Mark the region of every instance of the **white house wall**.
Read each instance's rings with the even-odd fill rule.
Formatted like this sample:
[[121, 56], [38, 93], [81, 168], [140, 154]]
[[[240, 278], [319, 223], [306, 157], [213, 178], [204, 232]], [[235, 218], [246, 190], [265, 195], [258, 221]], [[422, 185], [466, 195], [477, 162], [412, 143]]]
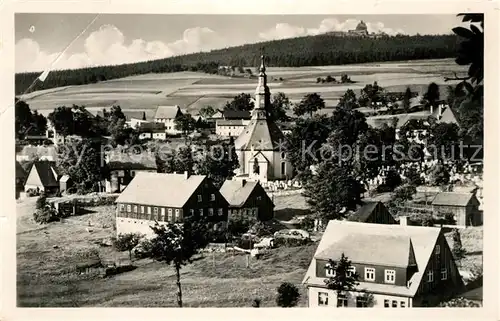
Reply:
[[[322, 288], [309, 287], [308, 291], [308, 295], [309, 307], [326, 308], [337, 308], [337, 295], [336, 291]], [[412, 307], [412, 298], [396, 296], [377, 294], [373, 294], [373, 308], [384, 308], [384, 301], [389, 300], [390, 307], [392, 307], [392, 301], [397, 301], [398, 308], [401, 308], [401, 302], [404, 302], [405, 308]], [[357, 292], [352, 292], [348, 294], [348, 307], [356, 307], [356, 297], [364, 294]], [[318, 305], [318, 296], [320, 292], [328, 293], [328, 305]]]

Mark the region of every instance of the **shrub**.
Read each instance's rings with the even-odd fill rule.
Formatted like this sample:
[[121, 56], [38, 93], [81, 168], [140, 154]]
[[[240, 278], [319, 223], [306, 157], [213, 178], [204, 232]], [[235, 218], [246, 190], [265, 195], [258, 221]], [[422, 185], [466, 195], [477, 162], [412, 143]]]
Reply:
[[40, 224], [45, 224], [49, 223], [58, 219], [55, 209], [51, 207], [47, 206], [41, 209], [37, 209], [33, 215], [33, 217], [34, 221]]
[[260, 307], [261, 299], [257, 298], [255, 298], [252, 303], [252, 307], [257, 308], [259, 308]]
[[278, 287], [277, 291], [277, 295], [276, 302], [278, 306], [283, 307], [292, 307], [296, 306], [299, 300], [300, 296], [300, 294], [298, 288], [294, 285], [290, 283], [286, 282], [284, 282]]
[[124, 234], [119, 234], [116, 239], [113, 240], [113, 244], [118, 251], [128, 251], [130, 260], [132, 260], [132, 250], [139, 244], [140, 240], [143, 236], [141, 234], [137, 233], [126, 233]]
[[458, 229], [454, 229], [453, 232], [452, 236], [453, 244], [452, 249], [452, 253], [456, 260], [458, 260], [464, 257], [465, 255], [465, 250], [464, 250], [462, 245], [460, 233], [459, 233]]
[[455, 298], [449, 301], [440, 303], [438, 307], [481, 307], [481, 304], [477, 302], [461, 297], [457, 298]]
[[299, 228], [305, 230], [309, 232], [313, 230], [314, 228], [314, 223], [315, 219], [314, 218], [310, 216], [306, 216], [300, 221]]
[[254, 234], [259, 237], [268, 236], [273, 234], [273, 230], [271, 226], [270, 225], [265, 223], [266, 222], [260, 222], [260, 221], [256, 223], [248, 230], [253, 234]]
[[45, 208], [47, 204], [46, 200], [47, 198], [45, 194], [46, 193], [41, 193], [39, 197], [36, 201], [36, 209], [43, 209]]
[[150, 239], [144, 238], [139, 243], [134, 249], [133, 251], [136, 258], [140, 259], [149, 257], [149, 253], [151, 252], [153, 244], [152, 243]]

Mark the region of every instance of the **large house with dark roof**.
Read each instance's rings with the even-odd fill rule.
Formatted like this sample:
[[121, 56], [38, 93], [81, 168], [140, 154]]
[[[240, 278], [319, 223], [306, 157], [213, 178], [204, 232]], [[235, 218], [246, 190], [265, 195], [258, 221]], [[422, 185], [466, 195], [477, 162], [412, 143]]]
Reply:
[[59, 188], [59, 180], [60, 176], [55, 166], [55, 162], [45, 161], [35, 161], [31, 167], [24, 185], [24, 189], [26, 192], [30, 190], [34, 190], [43, 191], [48, 194], [53, 194], [57, 192]]
[[138, 172], [117, 199], [116, 229], [118, 234], [123, 233], [137, 232], [150, 237], [153, 233], [150, 227], [156, 222], [160, 224], [175, 223], [182, 223], [186, 217], [197, 218], [204, 217], [213, 222], [216, 229], [223, 229], [227, 228], [228, 212], [228, 203], [213, 184], [209, 178], [203, 175], [175, 174], [154, 173]]
[[[441, 228], [398, 225], [386, 225], [332, 220], [328, 224], [304, 278], [302, 283], [307, 287], [309, 307], [367, 307], [406, 308], [428, 306], [434, 306], [443, 300], [462, 292], [464, 285], [447, 242]], [[334, 276], [335, 271], [329, 264], [329, 260], [338, 261], [343, 253], [351, 262], [351, 268], [348, 273], [356, 272], [359, 276], [358, 284], [353, 291], [343, 291], [338, 296], [337, 291], [326, 288], [325, 279]], [[371, 300], [367, 300], [367, 294], [371, 295]]]
[[268, 221], [274, 217], [274, 204], [260, 183], [256, 181], [236, 180], [226, 180], [220, 189], [220, 193], [229, 202], [229, 215], [232, 217], [251, 217], [260, 221]]
[[239, 163], [239, 167], [237, 171], [237, 178], [263, 181], [278, 180], [283, 180], [291, 177], [293, 173], [292, 165], [284, 149], [285, 137], [282, 131], [270, 117], [270, 108], [272, 108], [269, 88], [267, 84], [267, 78], [264, 58], [262, 55], [259, 76], [259, 81], [256, 89], [254, 107], [251, 114], [251, 118], [249, 122], [235, 141], [235, 149], [238, 156]]
[[154, 155], [145, 152], [140, 154], [134, 154], [118, 152], [111, 152], [106, 155], [106, 161], [109, 171], [109, 177], [106, 181], [106, 193], [116, 193], [122, 191], [130, 182], [138, 172], [156, 172], [157, 168]]
[[399, 224], [394, 218], [387, 208], [382, 202], [378, 201], [364, 201], [362, 205], [357, 209], [357, 211], [348, 216], [347, 219], [350, 221], [367, 223], [390, 224]]
[[482, 214], [479, 208], [480, 203], [475, 194], [471, 193], [443, 192], [439, 192], [432, 201], [432, 206], [433, 210], [442, 214], [451, 213], [453, 216], [456, 225], [464, 227], [469, 226], [477, 226], [482, 224]]

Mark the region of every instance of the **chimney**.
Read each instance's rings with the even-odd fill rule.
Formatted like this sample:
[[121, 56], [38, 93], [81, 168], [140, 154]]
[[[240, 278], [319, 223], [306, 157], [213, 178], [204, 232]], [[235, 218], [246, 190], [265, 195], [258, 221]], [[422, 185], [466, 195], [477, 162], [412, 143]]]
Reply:
[[183, 173], [184, 177], [184, 179], [186, 179], [187, 180], [190, 176], [189, 171], [184, 171], [184, 175]]
[[408, 224], [408, 217], [406, 216], [400, 216], [399, 218], [399, 222], [401, 226], [407, 226]]
[[243, 188], [246, 184], [248, 182], [244, 179], [242, 179], [241, 181], [241, 185]]

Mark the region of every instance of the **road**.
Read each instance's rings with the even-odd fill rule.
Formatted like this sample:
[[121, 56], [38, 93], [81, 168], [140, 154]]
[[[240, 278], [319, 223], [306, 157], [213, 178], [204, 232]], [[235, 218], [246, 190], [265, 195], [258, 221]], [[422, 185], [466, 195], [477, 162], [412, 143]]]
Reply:
[[16, 206], [16, 222], [17, 234], [24, 233], [31, 231], [45, 228], [45, 227], [34, 222], [32, 218], [34, 211], [35, 213], [36, 203], [37, 197], [31, 197], [22, 200], [18, 200]]

